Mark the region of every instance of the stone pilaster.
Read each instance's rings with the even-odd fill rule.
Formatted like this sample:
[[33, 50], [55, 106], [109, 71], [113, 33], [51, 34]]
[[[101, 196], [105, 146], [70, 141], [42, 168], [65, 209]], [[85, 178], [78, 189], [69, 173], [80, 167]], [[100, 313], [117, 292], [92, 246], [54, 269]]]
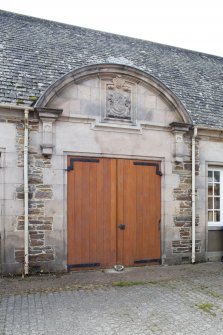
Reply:
[[[43, 179], [43, 171], [46, 169], [51, 168], [51, 157], [53, 150], [53, 123], [62, 111], [54, 111], [46, 109], [40, 109], [38, 114], [44, 125], [51, 124], [50, 132], [48, 133], [45, 126], [42, 136], [42, 144], [37, 141], [33, 143], [30, 140], [29, 151], [28, 173], [29, 183], [29, 258], [30, 272], [35, 271], [44, 271], [47, 267], [47, 263], [55, 260], [55, 252], [54, 247], [46, 243], [46, 232], [53, 231], [53, 216], [47, 215], [45, 208], [46, 203], [53, 200], [53, 186], [49, 184], [44, 184]], [[17, 132], [17, 166], [22, 167], [23, 165], [23, 153], [24, 133], [23, 120], [17, 122], [16, 126]], [[40, 138], [40, 121], [31, 115], [29, 121], [29, 138]], [[24, 248], [22, 244], [21, 247], [15, 248], [15, 262], [24, 263]], [[15, 187], [16, 200], [24, 200], [24, 188], [23, 183]], [[17, 215], [17, 223], [15, 228], [17, 232], [24, 230], [24, 215]]]
[[[175, 124], [171, 124], [173, 134], [175, 137], [176, 144], [175, 149], [175, 157], [173, 163], [173, 173], [178, 174], [179, 178], [179, 186], [173, 190], [173, 195], [174, 199], [178, 205], [176, 210], [176, 214], [173, 218], [173, 224], [177, 229], [179, 238], [172, 241], [172, 252], [175, 254], [188, 254], [188, 262], [189, 260], [192, 247], [191, 235], [192, 217], [192, 172], [191, 149], [191, 144], [192, 132], [190, 132], [189, 127], [184, 125], [173, 123]], [[196, 252], [200, 252], [200, 242], [198, 239], [196, 242]], [[198, 162], [199, 154], [198, 149], [198, 145], [196, 142], [196, 162]], [[199, 166], [200, 165], [196, 164], [196, 175], [199, 171]], [[196, 225], [199, 221], [198, 217], [196, 219]]]

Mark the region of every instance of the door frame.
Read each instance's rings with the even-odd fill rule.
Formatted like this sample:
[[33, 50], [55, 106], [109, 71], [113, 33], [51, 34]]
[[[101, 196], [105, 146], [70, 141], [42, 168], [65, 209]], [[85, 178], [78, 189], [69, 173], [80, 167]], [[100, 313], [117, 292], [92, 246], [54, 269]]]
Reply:
[[165, 182], [165, 157], [157, 157], [134, 155], [135, 156], [129, 155], [106, 154], [92, 153], [88, 153], [68, 151], [64, 151], [63, 154], [64, 179], [64, 218], [63, 222], [64, 222], [63, 228], [64, 240], [64, 263], [66, 263], [66, 268], [68, 269], [67, 265], [68, 253], [67, 255], [68, 247], [67, 233], [68, 221], [68, 211], [67, 207], [68, 201], [68, 187], [67, 183], [68, 179], [67, 177], [68, 171], [67, 173], [68, 163], [68, 156], [78, 157], [95, 158], [106, 158], [121, 159], [138, 160], [160, 162], [160, 169], [162, 173], [160, 194], [161, 204], [161, 212], [160, 235], [160, 252], [161, 264], [163, 264], [165, 260], [165, 256], [164, 252], [165, 248], [165, 225], [164, 204]]

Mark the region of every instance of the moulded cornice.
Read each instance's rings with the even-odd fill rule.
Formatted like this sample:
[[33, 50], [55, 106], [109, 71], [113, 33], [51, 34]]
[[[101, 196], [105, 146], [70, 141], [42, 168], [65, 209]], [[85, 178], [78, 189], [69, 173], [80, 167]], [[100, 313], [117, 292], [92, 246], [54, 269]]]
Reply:
[[35, 108], [36, 113], [37, 112], [40, 119], [55, 119], [55, 120], [62, 114], [63, 110], [61, 109], [57, 109], [45, 107], [37, 107], [39, 108]]

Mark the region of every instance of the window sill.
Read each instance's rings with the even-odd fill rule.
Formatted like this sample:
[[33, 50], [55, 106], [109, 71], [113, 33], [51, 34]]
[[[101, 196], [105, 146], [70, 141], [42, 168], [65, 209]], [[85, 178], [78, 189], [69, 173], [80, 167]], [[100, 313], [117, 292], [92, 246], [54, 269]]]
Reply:
[[213, 225], [208, 225], [208, 230], [212, 231], [211, 230], [213, 231], [214, 230], [223, 230], [223, 225], [221, 224], [211, 224]]

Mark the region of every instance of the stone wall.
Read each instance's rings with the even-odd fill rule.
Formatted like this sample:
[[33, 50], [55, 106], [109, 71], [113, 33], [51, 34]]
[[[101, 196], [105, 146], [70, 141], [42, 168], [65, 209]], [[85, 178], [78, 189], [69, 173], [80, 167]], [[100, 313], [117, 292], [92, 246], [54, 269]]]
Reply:
[[[89, 127], [90, 123], [70, 122], [62, 118], [56, 122], [56, 134], [59, 144], [53, 153], [52, 158], [43, 155], [41, 151], [42, 135], [41, 122], [36, 115], [31, 114], [29, 122], [29, 255], [30, 271], [47, 271], [65, 268], [66, 258], [66, 211], [64, 205], [66, 199], [63, 191], [67, 186], [63, 178], [64, 174], [63, 164], [64, 160], [63, 152], [81, 151], [93, 155], [97, 152], [101, 152], [121, 157], [124, 153], [128, 156], [136, 156], [147, 157], [148, 152], [157, 159], [157, 150], [154, 143], [159, 147], [159, 156], [164, 158], [163, 167], [167, 174], [163, 176], [164, 184], [162, 189], [164, 209], [163, 218], [163, 238], [168, 240], [171, 245], [170, 252], [165, 242], [162, 252], [167, 255], [167, 263], [190, 262], [191, 251], [191, 133], [184, 135], [184, 142], [185, 150], [182, 161], [174, 160], [174, 151], [169, 150], [174, 144], [174, 136], [166, 128], [164, 132], [144, 128], [143, 134], [132, 135], [127, 132], [116, 132], [92, 131]], [[18, 241], [10, 247], [11, 261], [18, 265], [19, 272], [23, 268], [24, 258], [23, 236], [24, 228], [23, 204], [24, 196], [22, 175], [19, 183], [14, 186], [14, 203], [19, 203], [21, 208], [17, 213], [15, 222], [12, 215], [13, 227], [12, 235], [15, 240], [19, 237]], [[23, 170], [23, 151], [24, 137], [23, 118], [17, 118], [9, 121], [14, 123], [17, 132], [15, 137], [16, 145], [16, 165], [13, 170], [19, 169]], [[201, 241], [196, 239], [196, 254], [201, 251]], [[199, 156], [197, 140], [196, 153], [197, 164]], [[171, 191], [174, 198], [167, 198]], [[197, 174], [199, 174], [198, 165], [196, 167]], [[197, 216], [197, 226], [199, 228], [199, 221]], [[171, 229], [172, 224], [174, 228], [174, 233]], [[174, 179], [174, 186], [170, 183]], [[167, 167], [172, 163], [172, 168]], [[60, 265], [56, 268], [56, 263]]]
[[[62, 87], [61, 91], [51, 95], [46, 107], [38, 108], [35, 113], [30, 113], [29, 120], [29, 257], [30, 271], [50, 271], [65, 270], [67, 262], [67, 194], [66, 161], [68, 155], [111, 157], [120, 158], [129, 158], [160, 161], [162, 168], [161, 192], [162, 196], [161, 204], [162, 212], [161, 226], [162, 246], [162, 259], [164, 263], [179, 263], [183, 261], [190, 261], [191, 251], [191, 133], [181, 114], [170, 101], [150, 85], [144, 85], [132, 78], [127, 83], [134, 93], [138, 92], [133, 101], [134, 112], [130, 123], [121, 121], [113, 122], [112, 118], [106, 120], [106, 115], [102, 114], [103, 101], [100, 97], [100, 87], [98, 77], [89, 79], [85, 76], [84, 80], [70, 83], [67, 87]], [[7, 162], [5, 169], [6, 178], [10, 184], [10, 202], [6, 204], [8, 215], [3, 226], [5, 249], [4, 264], [11, 264], [4, 267], [5, 271], [22, 272], [24, 260], [24, 205], [23, 174], [24, 116], [22, 111], [15, 111], [11, 115], [8, 111], [1, 116], [2, 122], [13, 125], [14, 138], [11, 147], [12, 162]], [[196, 240], [196, 253], [200, 253], [201, 247], [200, 238]], [[112, 85], [111, 77], [116, 80], [120, 78], [110, 74], [110, 78], [102, 77]], [[175, 132], [173, 136], [171, 123], [175, 123]], [[10, 142], [5, 132], [3, 140]], [[197, 144], [196, 153], [197, 164], [199, 156]], [[197, 216], [197, 228], [201, 227]], [[12, 180], [10, 183], [10, 175], [7, 171], [11, 171]], [[137, 91], [131, 84], [138, 85]], [[10, 158], [10, 152], [6, 153], [6, 157]], [[55, 108], [61, 108], [57, 113]], [[185, 132], [184, 137], [180, 135]]]
[[[52, 185], [44, 184], [43, 181], [43, 169], [51, 169], [51, 158], [43, 156], [40, 151], [40, 143], [35, 146], [30, 145], [29, 150], [28, 172], [29, 190], [29, 261], [30, 271], [35, 270], [46, 271], [47, 267], [45, 263], [46, 262], [55, 260], [55, 255], [54, 248], [46, 244], [45, 239], [45, 231], [52, 231], [53, 227], [53, 216], [48, 216], [45, 210], [45, 202], [53, 199], [53, 189]], [[17, 139], [18, 165], [23, 166], [23, 146], [22, 148], [24, 129], [20, 125], [17, 129]], [[31, 139], [39, 134], [39, 120], [33, 119], [29, 119], [29, 138]], [[17, 262], [24, 263], [24, 247], [15, 249], [15, 258]], [[20, 214], [17, 218], [17, 230], [24, 230], [24, 216]], [[23, 183], [20, 186], [16, 188], [16, 199], [24, 199]]]
[[[173, 195], [177, 205], [176, 213], [173, 218], [174, 225], [178, 230], [178, 234], [179, 238], [172, 241], [172, 250], [173, 254], [182, 254], [182, 259], [185, 261], [189, 261], [191, 257], [192, 245], [191, 235], [192, 221], [192, 172], [191, 149], [191, 138], [192, 134], [184, 135], [184, 143], [187, 148], [187, 155], [184, 156], [181, 162], [173, 161], [173, 174], [177, 174], [179, 177], [179, 183], [178, 187], [173, 189]], [[199, 143], [197, 139], [195, 153], [196, 157], [196, 167], [195, 165], [196, 175], [200, 174], [199, 173]], [[199, 253], [201, 250], [201, 242], [198, 238], [196, 241], [195, 248], [196, 253]], [[199, 224], [199, 217], [196, 217], [196, 226], [200, 225]]]
[[6, 273], [21, 272], [21, 265], [15, 262], [15, 249], [23, 246], [23, 234], [17, 231], [16, 217], [23, 214], [23, 200], [17, 199], [15, 196], [17, 187], [23, 182], [23, 145], [24, 141], [23, 134], [24, 133], [23, 126], [23, 113], [19, 111], [3, 110], [0, 113], [0, 147], [4, 154], [4, 160], [1, 165], [0, 170], [0, 187], [3, 191], [0, 197], [0, 203], [1, 207], [0, 218], [1, 244], [1, 271]]
[[[24, 257], [24, 197], [23, 172], [24, 150], [24, 129], [23, 112], [17, 111], [14, 112], [2, 111], [0, 121], [4, 126], [6, 133], [11, 137], [10, 142], [2, 132], [0, 147], [5, 148], [5, 165], [1, 167], [1, 175], [4, 176], [4, 191], [0, 198], [1, 212], [0, 221], [1, 225], [2, 253], [2, 271], [7, 273], [10, 272], [19, 272], [23, 271]], [[28, 163], [29, 183], [29, 263], [31, 272], [36, 269], [44, 271], [48, 268], [47, 262], [55, 260], [55, 251], [53, 246], [46, 244], [46, 232], [53, 231], [53, 215], [48, 215], [45, 206], [47, 202], [53, 200], [53, 186], [50, 184], [45, 184], [43, 178], [44, 170], [51, 168], [51, 159], [42, 155], [40, 148], [41, 139], [40, 122], [36, 115], [30, 112], [29, 121], [29, 159]], [[0, 183], [1, 188], [3, 189], [3, 177]], [[13, 131], [15, 135], [13, 138]]]

